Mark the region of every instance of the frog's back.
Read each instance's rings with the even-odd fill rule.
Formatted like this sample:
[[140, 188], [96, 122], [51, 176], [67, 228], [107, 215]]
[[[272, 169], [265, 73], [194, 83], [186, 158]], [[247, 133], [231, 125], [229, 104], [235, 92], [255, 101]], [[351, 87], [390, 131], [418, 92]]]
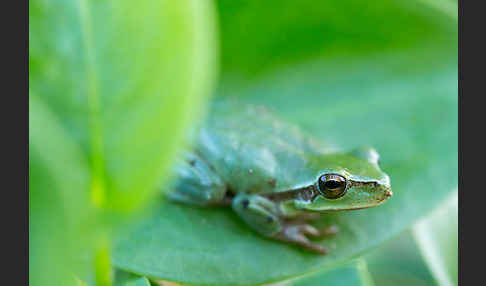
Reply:
[[280, 120], [263, 107], [243, 105], [226, 101], [215, 104], [206, 125], [200, 130], [198, 143], [195, 147], [195, 151], [219, 176], [229, 190], [234, 193], [244, 192], [249, 193], [258, 193], [289, 190], [287, 189], [313, 180], [315, 175], [314, 171], [308, 169], [308, 161], [310, 157], [330, 151], [330, 148], [323, 145], [291, 124]]

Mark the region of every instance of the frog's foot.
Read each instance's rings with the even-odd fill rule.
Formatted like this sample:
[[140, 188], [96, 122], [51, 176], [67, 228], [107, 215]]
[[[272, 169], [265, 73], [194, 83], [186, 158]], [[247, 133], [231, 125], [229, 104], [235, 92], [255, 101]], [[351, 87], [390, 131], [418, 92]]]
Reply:
[[302, 216], [297, 220], [291, 221], [282, 220], [278, 215], [278, 210], [276, 204], [270, 200], [262, 196], [255, 194], [248, 194], [240, 193], [233, 199], [232, 206], [233, 210], [252, 228], [264, 236], [291, 243], [296, 244], [306, 249], [323, 255], [327, 253], [327, 249], [319, 244], [311, 242], [308, 237], [315, 238], [330, 235], [336, 232], [336, 228], [330, 227], [318, 229], [308, 224], [302, 222]]
[[295, 218], [287, 219], [285, 220], [285, 224], [290, 225], [302, 225], [303, 230], [305, 234], [310, 236], [314, 238], [322, 238], [335, 235], [338, 231], [338, 227], [334, 225], [323, 227], [319, 227], [317, 228], [313, 226], [308, 224], [309, 221], [313, 221], [317, 220], [320, 216], [314, 216], [314, 214], [304, 214]]
[[283, 230], [275, 236], [275, 238], [281, 240], [292, 243], [296, 244], [310, 251], [319, 253], [323, 255], [327, 254], [328, 250], [324, 247], [316, 243], [311, 242], [306, 236], [306, 235], [314, 237], [317, 237], [321, 235], [321, 231], [310, 225], [304, 224], [300, 225], [290, 225], [284, 226]]

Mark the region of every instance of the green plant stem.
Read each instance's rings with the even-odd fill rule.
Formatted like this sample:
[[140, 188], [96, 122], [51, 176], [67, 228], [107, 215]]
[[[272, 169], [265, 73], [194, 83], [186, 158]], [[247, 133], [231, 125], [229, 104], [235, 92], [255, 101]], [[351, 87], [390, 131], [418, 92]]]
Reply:
[[112, 277], [113, 277], [111, 269], [110, 252], [110, 244], [108, 239], [105, 238], [100, 241], [100, 243], [95, 251], [95, 278], [96, 286], [112, 286]]

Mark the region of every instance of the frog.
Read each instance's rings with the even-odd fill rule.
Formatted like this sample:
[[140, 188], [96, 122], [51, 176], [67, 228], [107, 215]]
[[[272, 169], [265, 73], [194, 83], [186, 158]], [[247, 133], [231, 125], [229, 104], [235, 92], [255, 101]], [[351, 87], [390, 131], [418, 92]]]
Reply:
[[[380, 167], [378, 152], [373, 147], [363, 146], [344, 151], [331, 144], [322, 142], [310, 133], [304, 131], [296, 125], [282, 120], [266, 107], [224, 102], [214, 106], [207, 121], [193, 133], [193, 147], [181, 153], [174, 168], [175, 179], [169, 194], [170, 201], [202, 207], [229, 207], [250, 228], [256, 233], [266, 238], [288, 243], [314, 253], [324, 255], [329, 252], [328, 248], [314, 240], [338, 234], [338, 228], [334, 225], [317, 228], [312, 223], [329, 213], [364, 209], [379, 206], [392, 196], [390, 178]], [[329, 136], [338, 131], [347, 131], [337, 128], [329, 131]]]

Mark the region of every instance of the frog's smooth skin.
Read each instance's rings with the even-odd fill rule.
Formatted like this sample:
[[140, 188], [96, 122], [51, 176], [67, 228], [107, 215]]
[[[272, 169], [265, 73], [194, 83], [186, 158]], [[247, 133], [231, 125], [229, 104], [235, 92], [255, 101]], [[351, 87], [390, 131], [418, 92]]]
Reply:
[[[379, 168], [377, 152], [371, 148], [364, 147], [345, 152], [334, 151], [330, 147], [321, 144], [295, 127], [279, 120], [263, 108], [253, 107], [243, 107], [233, 104], [221, 104], [216, 106], [207, 124], [199, 130], [197, 143], [192, 151], [184, 154], [176, 167], [177, 178], [169, 199], [180, 202], [202, 206], [229, 206], [254, 230], [264, 236], [296, 244], [308, 250], [322, 254], [329, 252], [324, 246], [308, 240], [334, 234], [337, 230], [334, 226], [318, 229], [310, 225], [310, 221], [327, 212], [344, 211], [368, 208], [380, 205], [392, 195], [389, 177]], [[336, 132], [347, 132], [338, 128], [329, 131], [329, 138]]]

